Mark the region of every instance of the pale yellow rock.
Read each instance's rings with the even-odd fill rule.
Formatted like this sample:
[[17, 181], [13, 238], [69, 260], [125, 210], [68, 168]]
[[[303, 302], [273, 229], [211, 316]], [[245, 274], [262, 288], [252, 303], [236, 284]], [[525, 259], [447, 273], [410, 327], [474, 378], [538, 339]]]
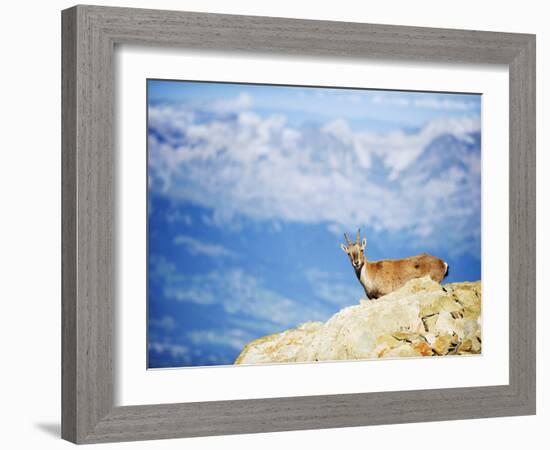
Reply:
[[243, 364], [243, 356], [246, 354], [248, 359], [260, 358], [269, 360], [263, 362], [296, 362], [302, 360], [297, 358], [297, 354], [306, 346], [313, 334], [321, 329], [323, 325], [321, 322], [306, 322], [295, 329], [289, 330], [284, 332], [262, 337], [247, 344], [235, 362], [235, 364]]
[[361, 299], [359, 304], [347, 307], [335, 314], [326, 322], [307, 322], [296, 328], [260, 338], [247, 344], [237, 359], [235, 364], [280, 363], [381, 358], [414, 357], [453, 354], [475, 354], [481, 352], [481, 282], [454, 283], [443, 286], [426, 277], [409, 281], [400, 289], [373, 301]]
[[388, 358], [405, 357], [409, 357], [422, 356], [421, 352], [417, 351], [413, 346], [405, 344], [400, 344], [399, 346], [392, 349], [385, 353], [383, 357]]
[[466, 320], [476, 320], [480, 317], [481, 299], [481, 292], [480, 288], [476, 283], [470, 282], [465, 282], [463, 283], [452, 283], [445, 286], [446, 290], [453, 295], [456, 300], [462, 304], [463, 308], [463, 315]]
[[440, 355], [444, 355], [448, 353], [450, 349], [451, 345], [451, 335], [445, 332], [440, 334], [435, 340], [432, 346], [433, 351]]
[[415, 351], [416, 351], [422, 356], [432, 356], [434, 351], [432, 347], [425, 341], [420, 340], [414, 343], [413, 342], [413, 347]]
[[430, 316], [424, 316], [423, 321], [424, 326], [427, 332], [429, 332], [435, 329], [435, 326], [438, 319], [439, 314], [434, 314]]

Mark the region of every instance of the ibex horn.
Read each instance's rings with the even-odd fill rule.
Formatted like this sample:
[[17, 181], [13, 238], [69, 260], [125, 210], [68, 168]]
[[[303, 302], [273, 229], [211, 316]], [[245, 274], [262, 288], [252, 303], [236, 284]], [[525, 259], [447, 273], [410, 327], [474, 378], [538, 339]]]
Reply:
[[352, 244], [352, 243], [348, 237], [346, 233], [344, 233], [344, 235], [346, 242], [348, 246]]
[[358, 229], [357, 234], [356, 243], [359, 244], [360, 242], [360, 229]]

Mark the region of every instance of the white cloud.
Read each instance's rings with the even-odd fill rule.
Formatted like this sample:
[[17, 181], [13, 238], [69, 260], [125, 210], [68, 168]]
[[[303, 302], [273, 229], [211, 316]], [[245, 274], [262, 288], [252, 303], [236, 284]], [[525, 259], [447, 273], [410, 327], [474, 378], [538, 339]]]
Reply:
[[372, 99], [372, 103], [381, 105], [381, 104], [397, 106], [403, 107], [407, 107], [410, 105], [410, 101], [408, 98], [395, 96], [396, 95], [386, 96], [382, 94], [378, 94], [380, 95], [375, 95]]
[[[399, 132], [377, 133], [356, 131], [343, 119], [334, 120], [319, 127], [308, 126], [300, 128], [288, 125], [285, 117], [277, 114], [262, 117], [252, 111], [244, 110], [231, 117], [214, 115], [208, 120], [197, 121], [192, 112], [182, 112], [174, 105], [172, 114], [167, 113], [163, 105], [158, 112], [154, 106], [149, 158], [151, 187], [168, 196], [192, 202], [212, 210], [211, 221], [220, 226], [231, 224], [238, 217], [269, 221], [288, 221], [302, 223], [325, 223], [333, 230], [353, 229], [362, 226], [382, 231], [403, 232], [433, 245], [440, 241], [448, 244], [460, 231], [472, 234], [468, 229], [479, 227], [480, 179], [479, 154], [466, 149], [473, 142], [470, 134], [480, 132], [480, 120], [478, 116], [444, 117], [433, 121], [414, 133]], [[436, 156], [428, 150], [441, 140]], [[166, 131], [170, 138], [157, 138]]]
[[325, 301], [341, 308], [358, 301], [364, 294], [358, 283], [353, 283], [341, 279], [337, 274], [331, 273], [319, 269], [311, 268], [304, 271], [304, 277], [311, 286], [314, 293], [319, 297]]
[[225, 270], [212, 271], [205, 274], [188, 274], [178, 273], [175, 266], [162, 257], [152, 255], [151, 260], [151, 276], [163, 285], [163, 294], [166, 299], [203, 305], [221, 305], [226, 313], [231, 316], [238, 317], [248, 316], [259, 322], [269, 323], [279, 329], [283, 329], [300, 324], [305, 316], [310, 320], [324, 320], [330, 315], [330, 311], [321, 309], [312, 301], [305, 303], [296, 301], [264, 286], [261, 280], [239, 268], [229, 268]]
[[249, 93], [241, 92], [236, 98], [220, 100], [221, 101], [214, 102], [207, 107], [210, 109], [217, 112], [226, 113], [244, 110], [252, 107], [253, 103], [253, 100]]
[[149, 325], [153, 327], [158, 328], [167, 332], [173, 331], [176, 327], [176, 323], [175, 319], [171, 316], [166, 315], [159, 319], [153, 318], [149, 319]]
[[419, 98], [414, 101], [414, 106], [419, 108], [423, 108], [443, 110], [459, 110], [464, 111], [473, 110], [478, 107], [478, 103], [458, 100], [445, 99], [425, 98]]
[[206, 344], [222, 345], [231, 347], [237, 350], [242, 350], [246, 344], [255, 338], [255, 336], [241, 329], [217, 330], [219, 329], [208, 329], [206, 330], [200, 330], [189, 332], [186, 337], [196, 346], [203, 346]]
[[479, 107], [479, 103], [474, 101], [462, 100], [457, 97], [453, 99], [447, 98], [424, 96], [414, 98], [410, 96], [400, 96], [395, 94], [387, 95], [381, 93], [372, 97], [371, 102], [377, 105], [382, 105], [395, 106], [405, 108], [411, 107], [437, 110], [454, 111], [461, 111], [466, 112], [475, 110]]
[[205, 243], [190, 236], [184, 235], [178, 235], [174, 237], [173, 243], [177, 245], [183, 245], [186, 249], [191, 255], [202, 255], [210, 257], [229, 256], [235, 256], [235, 253], [220, 245]]
[[159, 354], [163, 354], [165, 353], [169, 354], [172, 358], [182, 360], [187, 360], [189, 356], [189, 348], [183, 345], [166, 342], [153, 341], [148, 344], [149, 350]]
[[179, 210], [175, 209], [169, 209], [166, 214], [166, 221], [169, 223], [180, 223], [187, 226], [192, 226], [193, 222], [191, 215], [181, 213]]

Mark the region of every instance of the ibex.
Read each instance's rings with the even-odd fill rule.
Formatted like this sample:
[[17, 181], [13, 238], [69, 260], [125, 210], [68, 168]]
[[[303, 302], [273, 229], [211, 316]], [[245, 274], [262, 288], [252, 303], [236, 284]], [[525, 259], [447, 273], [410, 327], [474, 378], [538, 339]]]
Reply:
[[366, 238], [360, 239], [360, 230], [358, 230], [355, 244], [344, 234], [347, 245], [341, 244], [341, 248], [349, 257], [357, 277], [369, 299], [375, 299], [385, 295], [401, 287], [409, 280], [426, 276], [439, 283], [448, 274], [448, 264], [439, 258], [425, 253], [401, 259], [392, 260], [368, 261], [364, 253], [367, 243]]

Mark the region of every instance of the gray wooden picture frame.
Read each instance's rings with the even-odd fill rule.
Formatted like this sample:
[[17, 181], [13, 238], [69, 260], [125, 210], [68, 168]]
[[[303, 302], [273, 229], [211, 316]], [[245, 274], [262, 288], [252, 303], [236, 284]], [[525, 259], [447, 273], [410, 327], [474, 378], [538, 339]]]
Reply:
[[[535, 414], [535, 35], [257, 17], [89, 6], [77, 6], [62, 11], [62, 438], [77, 443], [87, 443], [340, 427]], [[510, 267], [509, 290], [509, 384], [496, 386], [278, 398], [130, 406], [113, 406], [114, 251], [114, 170], [113, 55], [116, 44], [142, 44], [193, 49], [262, 52], [269, 55], [311, 55], [338, 58], [378, 58], [415, 61], [505, 64], [509, 70], [509, 140], [510, 148], [509, 223]]]

